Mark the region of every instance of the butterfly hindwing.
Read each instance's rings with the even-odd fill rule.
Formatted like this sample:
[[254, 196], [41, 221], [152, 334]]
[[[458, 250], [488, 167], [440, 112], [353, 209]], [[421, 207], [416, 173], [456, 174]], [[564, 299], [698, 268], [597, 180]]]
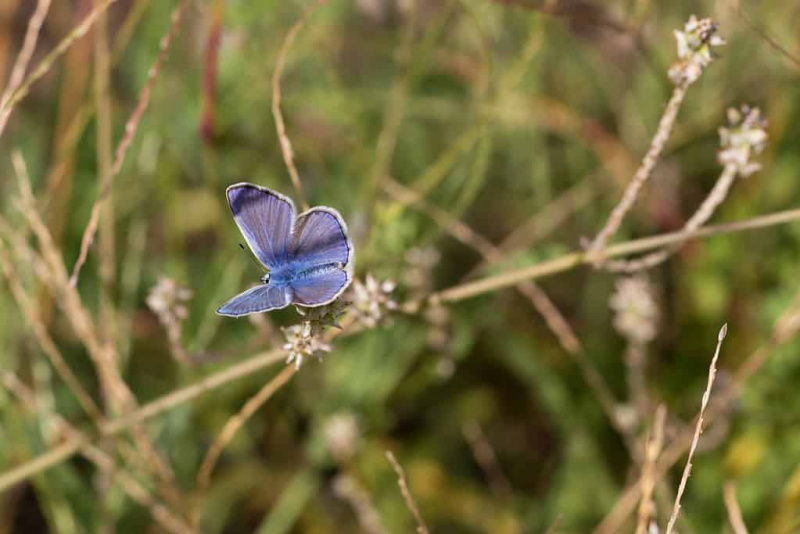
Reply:
[[230, 208], [237, 225], [252, 251], [262, 264], [271, 270], [278, 270], [287, 263], [295, 215], [294, 207], [290, 199], [278, 193], [250, 184], [242, 183], [229, 186], [226, 192]]
[[249, 314], [283, 308], [289, 305], [292, 301], [292, 290], [288, 287], [279, 287], [263, 284], [252, 288], [234, 297], [223, 304], [217, 311], [218, 315], [223, 315], [237, 317]]
[[292, 282], [293, 298], [293, 302], [306, 306], [317, 306], [331, 302], [340, 295], [343, 290], [349, 285], [349, 276], [344, 270], [335, 270], [323, 274], [313, 275], [298, 281]]

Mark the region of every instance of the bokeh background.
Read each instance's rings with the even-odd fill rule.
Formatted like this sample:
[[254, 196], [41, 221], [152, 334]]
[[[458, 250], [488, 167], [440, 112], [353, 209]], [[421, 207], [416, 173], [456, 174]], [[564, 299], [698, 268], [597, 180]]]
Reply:
[[[539, 281], [583, 347], [577, 356], [567, 351], [525, 295], [511, 287], [415, 313], [391, 309], [376, 327], [338, 336], [322, 362], [310, 361], [253, 414], [223, 451], [205, 492], [194, 479], [204, 455], [225, 424], [283, 365], [255, 371], [156, 417], [143, 427], [174, 476], [170, 489], [139, 456], [130, 435], [95, 442], [111, 456], [113, 469], [100, 469], [79, 455], [0, 494], [0, 532], [163, 532], [152, 511], [160, 503], [204, 533], [411, 532], [416, 526], [384, 451], [394, 452], [431, 533], [592, 532], [620, 502], [626, 488], [640, 479], [646, 439], [659, 404], [666, 406], [665, 448], [692, 431], [720, 327], [729, 324], [714, 392], [726, 400], [701, 438], [677, 528], [681, 533], [733, 532], [723, 493], [730, 482], [750, 532], [800, 533], [800, 362], [796, 332], [800, 223], [694, 241], [642, 278], [624, 306], [654, 332], [632, 357], [631, 341], [618, 331], [610, 303], [621, 277], [584, 266]], [[679, 230], [720, 175], [718, 131], [730, 106], [757, 105], [768, 120], [769, 146], [758, 158], [763, 170], [737, 182], [711, 222], [732, 222], [797, 206], [800, 168], [800, 3], [780, 1], [331, 0], [311, 13], [286, 56], [281, 105], [308, 202], [336, 207], [348, 221], [357, 249], [357, 277], [396, 282], [390, 298], [400, 306], [436, 290], [563, 255], [598, 233], [648, 147], [673, 87], [666, 72], [676, 59], [675, 36], [692, 13], [713, 18], [727, 43], [699, 80], [690, 87], [665, 152], [615, 241]], [[295, 196], [282, 156], [271, 109], [271, 80], [286, 34], [312, 3], [197, 0], [189, 4], [119, 174], [77, 289], [101, 336], [116, 349], [115, 365], [141, 405], [285, 343], [282, 328], [302, 321], [294, 308], [238, 320], [214, 315], [218, 304], [257, 281], [262, 272], [252, 262], [225, 205], [225, 186], [247, 180]], [[75, 263], [101, 178], [138, 100], [177, 1], [118, 0], [99, 23], [62, 56], [15, 109], [0, 142], [2, 215], [32, 249], [39, 250], [20, 208], [13, 154], [26, 162], [36, 200], [68, 270]], [[0, 395], [0, 465], [4, 472], [63, 441], [54, 413], [91, 434], [93, 423], [46, 359], [31, 326], [5, 283], [0, 294], [0, 366], [5, 387]], [[109, 417], [114, 417], [84, 345], [59, 302], [28, 261], [10, 253], [8, 227], [2, 235], [14, 282], [24, 289], [61, 354]], [[55, 0], [43, 25], [31, 65], [35, 67], [94, 8], [91, 0]], [[37, 1], [3, 0], [0, 4], [0, 79], [4, 87]], [[683, 454], [656, 486], [652, 503], [659, 528], [666, 525], [686, 458]], [[150, 507], [134, 501], [118, 481], [120, 471], [137, 479], [152, 501]], [[613, 396], [605, 406], [585, 377], [590, 365]], [[164, 320], [165, 278], [185, 290]], [[484, 239], [504, 250], [487, 266], [474, 244]], [[737, 383], [738, 370], [760, 357], [757, 372]], [[16, 379], [31, 396], [24, 403], [10, 386]], [[614, 529], [633, 532], [635, 512]], [[416, 192], [411, 203], [395, 182]], [[455, 239], [453, 221], [467, 225]]]

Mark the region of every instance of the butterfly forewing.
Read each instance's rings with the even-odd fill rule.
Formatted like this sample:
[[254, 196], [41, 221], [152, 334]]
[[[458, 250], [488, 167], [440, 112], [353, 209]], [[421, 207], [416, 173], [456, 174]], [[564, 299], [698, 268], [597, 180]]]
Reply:
[[352, 246], [348, 237], [346, 225], [339, 214], [331, 208], [315, 207], [298, 217], [290, 246], [290, 254], [295, 263], [311, 267], [328, 264], [340, 264], [344, 266], [351, 266]]
[[292, 290], [287, 287], [279, 287], [263, 284], [252, 288], [234, 297], [222, 305], [217, 311], [218, 314], [228, 316], [237, 317], [249, 314], [283, 308], [289, 305], [292, 300]]
[[274, 192], [251, 184], [237, 184], [227, 188], [227, 196], [232, 214], [241, 232], [255, 256], [270, 270], [278, 270], [287, 263], [289, 247], [295, 214], [294, 207], [290, 199]]

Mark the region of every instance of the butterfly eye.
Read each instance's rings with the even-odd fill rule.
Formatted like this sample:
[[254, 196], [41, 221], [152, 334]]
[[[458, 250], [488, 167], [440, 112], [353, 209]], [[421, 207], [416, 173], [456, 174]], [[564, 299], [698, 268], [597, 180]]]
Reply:
[[266, 273], [261, 279], [264, 284], [269, 284], [270, 280], [270, 273]]

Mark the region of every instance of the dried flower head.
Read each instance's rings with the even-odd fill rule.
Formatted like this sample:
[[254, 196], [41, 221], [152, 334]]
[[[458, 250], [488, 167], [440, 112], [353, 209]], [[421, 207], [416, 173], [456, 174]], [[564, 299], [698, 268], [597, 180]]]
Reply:
[[146, 300], [147, 305], [156, 315], [159, 321], [166, 330], [172, 354], [175, 359], [182, 362], [189, 362], [189, 357], [181, 341], [182, 336], [181, 327], [183, 321], [188, 315], [186, 304], [192, 297], [192, 290], [178, 286], [174, 280], [161, 276], [158, 282], [151, 290]]
[[728, 126], [719, 130], [721, 149], [718, 154], [718, 158], [721, 164], [735, 166], [739, 175], [743, 177], [747, 177], [761, 169], [761, 165], [750, 160], [756, 155], [760, 154], [766, 146], [768, 137], [765, 129], [768, 122], [762, 116], [759, 108], [751, 108], [744, 104], [740, 109], [729, 108], [727, 114]]
[[632, 342], [645, 344], [655, 338], [659, 319], [659, 309], [651, 285], [643, 275], [618, 279], [615, 292], [610, 299], [610, 306], [615, 313], [614, 325], [618, 332]]
[[679, 60], [669, 69], [669, 77], [676, 85], [685, 83], [690, 84], [698, 79], [706, 66], [710, 64], [714, 58], [713, 47], [723, 46], [725, 42], [717, 33], [717, 25], [709, 18], [699, 19], [693, 14], [682, 31], [676, 30], [674, 32], [677, 42], [677, 53]]
[[321, 330], [315, 329], [310, 321], [306, 321], [300, 324], [282, 328], [287, 342], [283, 345], [283, 349], [288, 351], [287, 365], [294, 362], [297, 369], [299, 369], [304, 358], [313, 356], [322, 357], [319, 353], [331, 351], [331, 347], [322, 341], [319, 336]]
[[360, 435], [360, 431], [356, 417], [351, 412], [340, 412], [332, 415], [325, 422], [323, 430], [324, 438], [328, 448], [335, 459], [339, 461], [346, 461], [352, 458], [355, 454], [358, 448]]
[[333, 326], [331, 327], [341, 328], [339, 321], [347, 308], [347, 304], [341, 297], [329, 304], [316, 307], [305, 307], [297, 305], [295, 307], [297, 312], [303, 317], [305, 321], [312, 323], [312, 329], [318, 333], [325, 327]]
[[380, 282], [372, 275], [368, 273], [364, 283], [357, 279], [352, 283], [349, 299], [352, 305], [352, 311], [357, 321], [367, 328], [374, 328], [386, 318], [389, 312], [397, 309], [398, 305], [392, 298], [392, 293], [397, 285], [391, 279]]
[[149, 308], [158, 316], [163, 324], [179, 322], [187, 317], [188, 311], [185, 305], [192, 297], [192, 290], [178, 286], [174, 280], [162, 276], [154, 287], [150, 291], [146, 301]]

